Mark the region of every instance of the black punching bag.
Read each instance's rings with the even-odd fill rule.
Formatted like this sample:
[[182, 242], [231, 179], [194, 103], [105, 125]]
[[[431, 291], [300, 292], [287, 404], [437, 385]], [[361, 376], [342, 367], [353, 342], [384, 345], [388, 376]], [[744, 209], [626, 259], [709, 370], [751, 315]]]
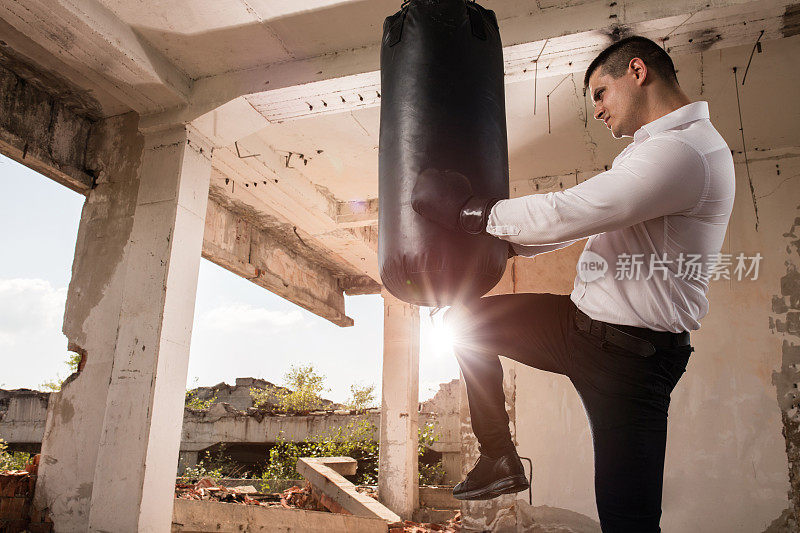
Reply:
[[451, 231], [426, 220], [412, 210], [410, 196], [418, 175], [428, 168], [457, 171], [469, 178], [475, 196], [490, 198], [508, 198], [508, 161], [504, 93], [504, 64], [498, 27], [494, 13], [468, 0], [409, 0], [400, 11], [385, 20], [381, 52], [381, 100], [379, 166], [379, 253], [380, 273], [383, 284], [394, 296], [408, 303], [436, 307], [449, 305], [485, 294], [501, 279], [507, 260], [507, 243], [490, 236]]

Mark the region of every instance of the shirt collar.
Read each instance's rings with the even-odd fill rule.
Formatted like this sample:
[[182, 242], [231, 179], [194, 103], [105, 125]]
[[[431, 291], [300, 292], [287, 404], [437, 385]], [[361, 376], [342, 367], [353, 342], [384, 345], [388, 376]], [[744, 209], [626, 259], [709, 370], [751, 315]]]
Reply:
[[707, 101], [698, 101], [683, 106], [643, 126], [634, 133], [634, 141], [642, 141], [659, 133], [697, 120], [710, 118]]

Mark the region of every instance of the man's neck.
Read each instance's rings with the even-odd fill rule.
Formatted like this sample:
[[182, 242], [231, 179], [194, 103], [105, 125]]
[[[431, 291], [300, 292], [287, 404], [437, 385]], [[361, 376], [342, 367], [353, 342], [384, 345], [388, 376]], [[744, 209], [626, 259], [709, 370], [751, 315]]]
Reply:
[[681, 88], [676, 88], [672, 88], [653, 91], [648, 98], [648, 104], [646, 107], [647, 111], [643, 119], [642, 125], [648, 124], [692, 102]]

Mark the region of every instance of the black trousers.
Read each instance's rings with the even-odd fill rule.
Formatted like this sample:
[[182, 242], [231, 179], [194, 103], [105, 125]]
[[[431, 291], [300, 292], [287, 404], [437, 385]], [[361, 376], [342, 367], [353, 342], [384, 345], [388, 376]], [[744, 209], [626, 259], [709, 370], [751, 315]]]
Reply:
[[547, 294], [513, 294], [485, 297], [448, 311], [444, 319], [455, 335], [454, 347], [466, 384], [473, 430], [484, 454], [497, 455], [512, 446], [502, 386], [502, 370], [498, 355], [503, 355], [528, 366], [568, 376], [579, 394], [589, 419], [594, 448], [596, 501], [603, 533], [647, 533], [660, 531], [661, 499], [670, 394], [685, 370], [692, 348], [688, 346], [659, 349], [651, 357], [644, 357], [606, 343], [577, 329], [574, 322], [575, 306], [567, 296]]

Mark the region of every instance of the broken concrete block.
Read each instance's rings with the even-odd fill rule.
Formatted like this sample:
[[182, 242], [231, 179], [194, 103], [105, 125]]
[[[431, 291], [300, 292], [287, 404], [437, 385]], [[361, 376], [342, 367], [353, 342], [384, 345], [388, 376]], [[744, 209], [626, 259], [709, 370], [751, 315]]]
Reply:
[[315, 462], [319, 464], [323, 464], [343, 476], [355, 475], [357, 471], [357, 461], [349, 457], [322, 457], [320, 458], [303, 458], [306, 460]]
[[[390, 523], [399, 522], [401, 518], [376, 500], [357, 491], [355, 485], [346, 479], [332, 468], [326, 464], [327, 458], [300, 458], [297, 462], [297, 471], [317, 489], [353, 515], [359, 516], [380, 518]], [[341, 465], [341, 462], [333, 462], [334, 465]]]

